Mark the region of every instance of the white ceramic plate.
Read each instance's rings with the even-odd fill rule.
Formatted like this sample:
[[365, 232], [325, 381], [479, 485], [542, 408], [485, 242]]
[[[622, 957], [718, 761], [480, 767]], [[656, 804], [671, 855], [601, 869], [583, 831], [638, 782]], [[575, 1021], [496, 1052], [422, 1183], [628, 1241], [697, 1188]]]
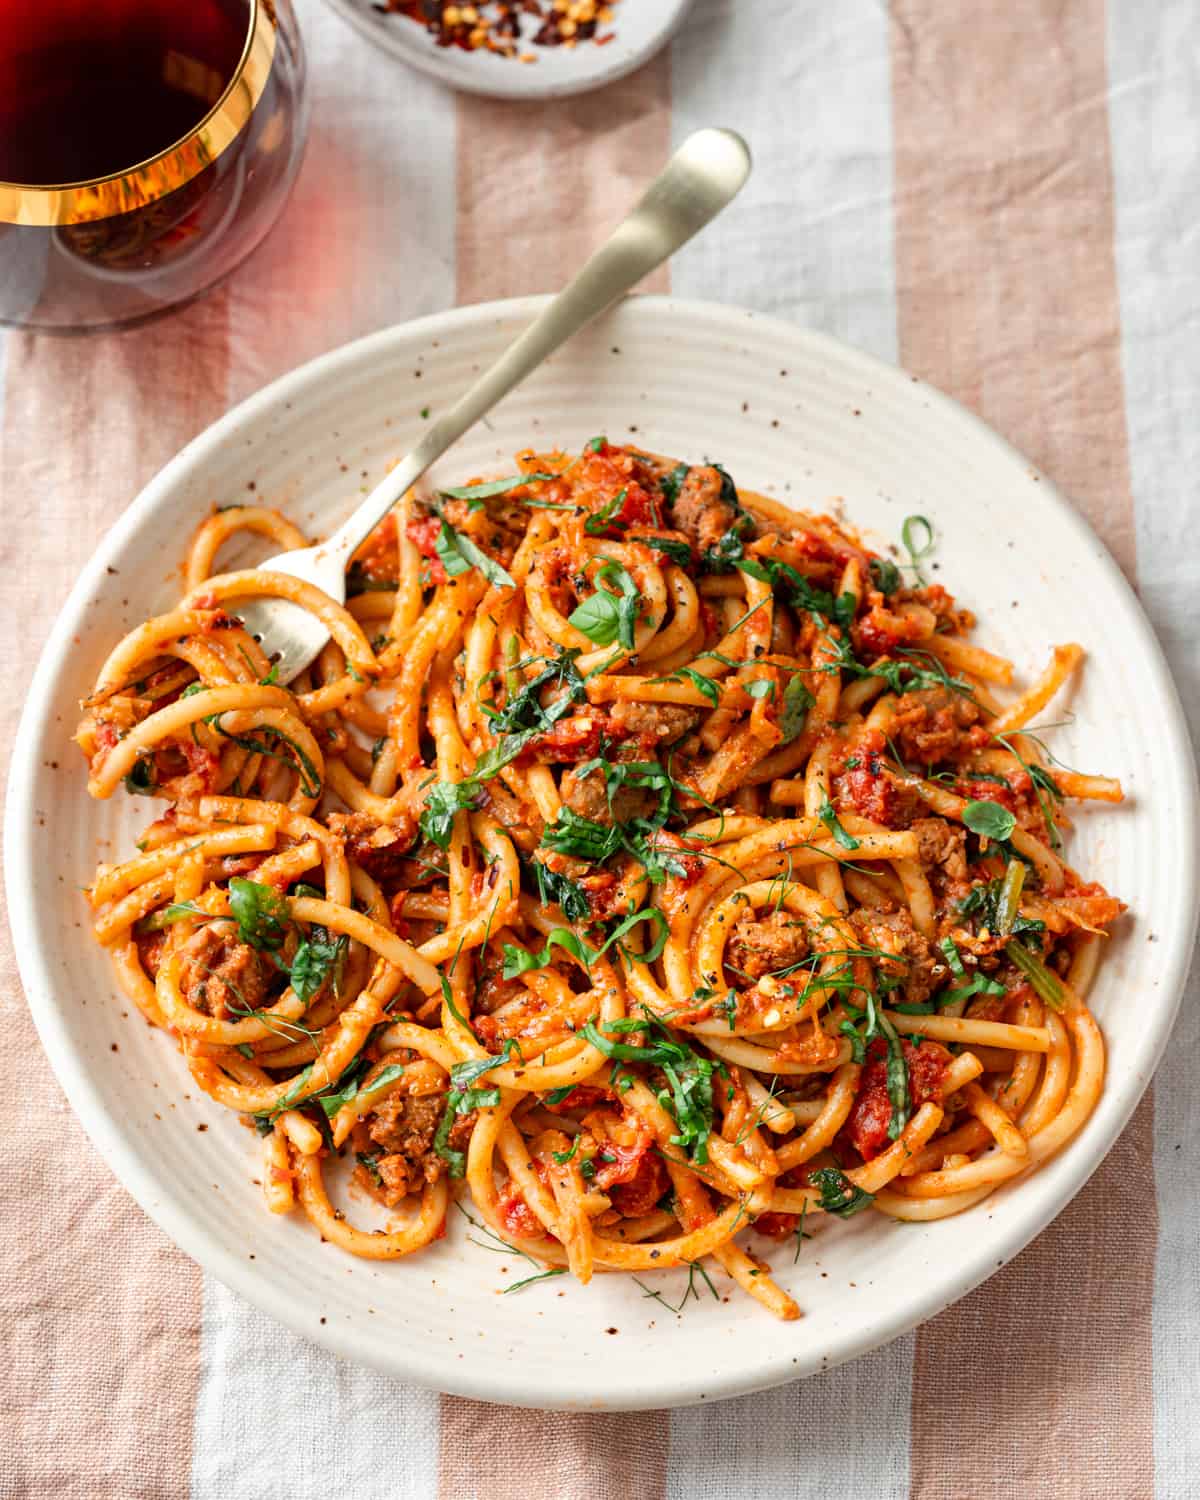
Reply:
[[[178, 597], [169, 569], [185, 537], [213, 503], [245, 497], [248, 482], [312, 531], [329, 530], [420, 432], [423, 409], [443, 409], [534, 315], [538, 299], [452, 311], [373, 336], [314, 361], [245, 402], [187, 447], [144, 491], [101, 545], [58, 620], [33, 683], [14, 758], [7, 809], [7, 876], [18, 955], [31, 1009], [61, 1082], [97, 1146], [131, 1192], [172, 1238], [220, 1279], [287, 1324], [345, 1356], [431, 1386], [516, 1405], [654, 1408], [737, 1394], [815, 1372], [886, 1341], [947, 1306], [1013, 1256], [1064, 1207], [1108, 1150], [1144, 1091], [1170, 1031], [1195, 933], [1195, 776], [1179, 705], [1157, 645], [1132, 593], [1104, 549], [1041, 474], [967, 413], [920, 382], [827, 339], [751, 313], [670, 299], [636, 299], [610, 314], [509, 398], [437, 470], [444, 483], [510, 468], [512, 452], [533, 442], [574, 447], [600, 431], [674, 455], [722, 460], [743, 485], [817, 508], [843, 497], [848, 515], [889, 539], [910, 511], [930, 516], [938, 532], [937, 573], [982, 619], [981, 640], [1036, 672], [1052, 643], [1078, 639], [1093, 653], [1053, 747], [1068, 764], [1120, 776], [1130, 797], [1121, 809], [1082, 808], [1071, 855], [1130, 905], [1093, 995], [1111, 1049], [1108, 1088], [1084, 1132], [1050, 1165], [962, 1216], [927, 1226], [896, 1225], [873, 1214], [821, 1223], [795, 1266], [790, 1246], [774, 1254], [781, 1280], [807, 1313], [802, 1322], [778, 1324], [741, 1294], [692, 1302], [678, 1319], [625, 1278], [600, 1276], [586, 1289], [556, 1278], [507, 1297], [497, 1292], [530, 1268], [467, 1243], [456, 1214], [447, 1239], [405, 1263], [367, 1265], [322, 1245], [303, 1217], [271, 1218], [261, 1202], [256, 1141], [231, 1115], [195, 1095], [169, 1042], [126, 1013], [105, 957], [88, 938], [81, 896], [97, 857], [127, 857], [148, 809], [133, 798], [91, 803], [70, 731], [103, 656], [122, 632]], [[654, 1283], [676, 1301], [685, 1283], [675, 1272]]]
[[425, 29], [407, 17], [377, 9], [372, 0], [326, 0], [330, 7], [358, 32], [391, 55], [459, 90], [507, 99], [530, 100], [563, 97], [597, 88], [625, 76], [653, 56], [669, 39], [693, 0], [617, 0], [612, 21], [602, 26], [602, 32], [611, 32], [614, 40], [602, 46], [588, 40], [572, 48], [533, 46], [534, 17], [522, 16], [524, 37], [520, 50], [535, 55], [537, 61], [526, 63], [486, 52], [439, 47]]

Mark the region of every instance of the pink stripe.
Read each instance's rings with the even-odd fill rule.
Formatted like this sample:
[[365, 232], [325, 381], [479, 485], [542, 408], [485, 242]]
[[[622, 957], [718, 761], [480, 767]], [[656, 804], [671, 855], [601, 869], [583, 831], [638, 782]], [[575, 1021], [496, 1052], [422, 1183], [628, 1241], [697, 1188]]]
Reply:
[[[639, 72], [600, 91], [538, 107], [462, 95], [458, 104], [458, 178], [457, 291], [459, 304], [557, 289], [566, 272], [577, 267], [631, 205], [668, 153], [670, 136], [668, 53], [663, 53]], [[645, 291], [666, 291], [669, 276], [665, 267], [645, 282]]]
[[[190, 1485], [194, 1402], [199, 1378], [200, 1272], [149, 1222], [99, 1160], [62, 1098], [27, 1016], [6, 931], [0, 946], [0, 987], [7, 1015], [0, 1030], [0, 1121], [10, 1173], [9, 1202], [27, 1205], [0, 1240], [0, 1298], [4, 1356], [0, 1363], [0, 1489], [15, 1496], [137, 1497], [141, 1500], [179, 1500]], [[0, 459], [0, 561], [6, 628], [0, 631], [0, 718], [14, 725], [37, 652], [55, 611], [98, 538], [155, 470], [223, 408], [227, 360], [227, 314], [223, 293], [174, 318], [133, 333], [79, 342], [12, 336]], [[64, 923], [80, 916], [70, 892], [64, 893]], [[82, 763], [61, 773], [82, 780]]]
[[[669, 150], [669, 68], [666, 53], [638, 73], [600, 92], [536, 108], [461, 95], [458, 104], [458, 170], [457, 291], [460, 304], [555, 289], [616, 223]], [[668, 1434], [665, 1414], [540, 1414], [447, 1397], [442, 1402], [440, 1500], [526, 1500], [530, 1496], [553, 1495], [559, 1500], [656, 1500], [664, 1491]], [[666, 268], [650, 279], [647, 290], [666, 290]], [[587, 1290], [578, 1287], [571, 1295], [586, 1300]]]
[[[1136, 562], [1120, 358], [1102, 0], [1022, 0], [984, 17], [968, 0], [896, 0], [893, 60], [896, 234], [902, 360], [907, 366], [979, 410], [1073, 496], [1131, 576]], [[1016, 1500], [1035, 1493], [1092, 1500], [1135, 1500], [1153, 1495], [1150, 1307], [1157, 1225], [1151, 1157], [1152, 1106], [1148, 1098], [1112, 1154], [1083, 1193], [1033, 1247], [969, 1298], [919, 1331], [914, 1373], [911, 1493], [920, 1500]]]

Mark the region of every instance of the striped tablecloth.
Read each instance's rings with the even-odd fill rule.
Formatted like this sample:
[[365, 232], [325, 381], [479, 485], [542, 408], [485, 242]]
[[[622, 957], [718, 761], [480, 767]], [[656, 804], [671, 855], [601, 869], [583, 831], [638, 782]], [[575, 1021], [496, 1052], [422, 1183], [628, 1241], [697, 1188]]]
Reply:
[[[549, 289], [615, 219], [675, 142], [700, 123], [732, 124], [753, 142], [758, 170], [740, 203], [657, 279], [657, 287], [778, 312], [901, 362], [978, 410], [1072, 494], [1142, 591], [1194, 720], [1200, 710], [1200, 512], [1200, 12], [1187, 0], [865, 0], [698, 0], [683, 35], [638, 76], [580, 100], [530, 108], [456, 97], [376, 54], [313, 1], [302, 5], [315, 95], [312, 145], [293, 202], [272, 238], [228, 288], [177, 317], [123, 336], [68, 343], [12, 334], [0, 340], [0, 696], [5, 727], [13, 726], [50, 617], [103, 530], [184, 440], [275, 375], [360, 333], [458, 303]], [[1200, 1095], [1195, 1084], [1199, 996], [1193, 988], [1156, 1087], [1091, 1185], [1032, 1247], [957, 1307], [875, 1355], [802, 1384], [702, 1410], [622, 1416], [529, 1414], [430, 1394], [341, 1363], [274, 1325], [201, 1273], [142, 1215], [91, 1149], [58, 1090], [32, 1030], [7, 940], [0, 958], [0, 1107], [5, 1213], [0, 1245], [0, 1495], [28, 1500], [272, 1500], [277, 1497], [589, 1500], [744, 1497], [1169, 1500], [1200, 1494], [1200, 1256]]]

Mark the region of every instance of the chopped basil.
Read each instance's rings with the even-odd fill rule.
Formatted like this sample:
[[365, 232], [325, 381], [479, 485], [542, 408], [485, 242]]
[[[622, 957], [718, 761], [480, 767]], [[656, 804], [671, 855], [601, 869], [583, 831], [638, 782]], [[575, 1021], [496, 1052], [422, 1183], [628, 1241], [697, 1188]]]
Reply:
[[667, 503], [672, 505], [677, 501], [681, 487], [689, 472], [689, 466], [685, 463], [679, 463], [666, 475], [659, 479], [659, 489]]
[[582, 1035], [605, 1056], [618, 1061], [637, 1062], [661, 1068], [669, 1088], [658, 1092], [659, 1101], [675, 1118], [680, 1131], [671, 1138], [672, 1143], [684, 1149], [693, 1160], [702, 1165], [708, 1162], [708, 1140], [713, 1128], [713, 1075], [724, 1070], [724, 1065], [702, 1056], [655, 1018], [649, 1016], [644, 1020], [625, 1019], [606, 1024], [607, 1031], [641, 1034], [644, 1043], [638, 1046], [613, 1041], [590, 1022], [583, 1028]]
[[[343, 1106], [356, 1098], [359, 1092], [360, 1084], [358, 1069], [354, 1069], [355, 1077], [349, 1078], [350, 1070], [342, 1077], [337, 1088], [316, 1095], [316, 1101], [321, 1105], [327, 1119], [333, 1119]], [[402, 1077], [404, 1073], [403, 1065], [393, 1064], [383, 1068], [377, 1076], [370, 1081], [369, 1092], [373, 1093]]]
[[451, 1086], [455, 1090], [461, 1092], [466, 1090], [489, 1072], [511, 1059], [514, 1052], [519, 1059], [523, 1060], [519, 1046], [515, 1038], [509, 1038], [500, 1054], [473, 1059], [454, 1064], [450, 1071]]
[[590, 905], [585, 891], [572, 879], [553, 870], [538, 860], [524, 862], [524, 868], [530, 871], [537, 889], [537, 893], [543, 904], [558, 904], [568, 922], [580, 922], [586, 920], [590, 911]]
[[435, 551], [449, 577], [459, 576], [474, 567], [495, 587], [513, 588], [516, 584], [507, 571], [476, 544], [469, 536], [459, 531], [443, 517], [440, 530], [435, 540]]
[[601, 863], [622, 847], [623, 837], [621, 828], [615, 824], [606, 825], [576, 814], [568, 805], [562, 805], [555, 822], [546, 828], [542, 841], [543, 846], [555, 852], [585, 860], [591, 863]]
[[861, 841], [849, 834], [842, 825], [826, 794], [818, 811], [819, 821], [824, 825], [838, 845], [848, 851], [853, 851], [861, 847]]
[[656, 923], [659, 931], [648, 949], [638, 957], [643, 962], [650, 963], [657, 959], [665, 947], [670, 929], [663, 913], [656, 908], [644, 908], [622, 919], [608, 935], [599, 949], [594, 949], [568, 929], [553, 929], [540, 952], [532, 954], [511, 944], [503, 945], [504, 963], [502, 973], [504, 978], [511, 979], [529, 971], [546, 967], [552, 960], [554, 946], [562, 947], [586, 967], [590, 967], [606, 952], [636, 926], [644, 922]]
[[[957, 910], [961, 916], [980, 916], [982, 927], [997, 935], [1004, 935], [1002, 903], [1003, 891], [1003, 879], [997, 879], [984, 885], [975, 886], [957, 905]], [[1027, 942], [1032, 941], [1034, 946], [1040, 945], [1041, 938], [1045, 931], [1045, 923], [1039, 919], [1025, 918], [1017, 911], [1013, 916], [1008, 931], [1012, 937]]]
[[715, 707], [719, 705], [720, 697], [720, 688], [716, 681], [691, 667], [679, 667], [668, 677], [653, 678], [649, 680], [658, 684], [673, 681], [688, 682], [705, 696]]
[[968, 999], [977, 994], [1003, 996], [1007, 993], [1004, 985], [978, 970], [969, 977], [953, 938], [946, 936], [939, 945], [954, 978], [962, 982], [939, 996], [937, 1005], [944, 1006]]
[[348, 938], [343, 933], [334, 937], [323, 927], [313, 926], [308, 937], [298, 945], [291, 965], [290, 982], [295, 995], [305, 1004], [320, 990], [328, 977], [333, 974], [336, 989], [348, 949]]
[[137, 795], [155, 795], [158, 790], [158, 784], [154, 775], [154, 761], [152, 755], [139, 755], [130, 770], [124, 778], [124, 785], [127, 792]]
[[830, 1167], [813, 1171], [809, 1175], [809, 1182], [820, 1191], [820, 1207], [827, 1212], [846, 1219], [872, 1204], [873, 1196], [851, 1183], [847, 1176], [837, 1168]]
[[872, 578], [878, 590], [886, 596], [892, 595], [901, 587], [902, 579], [899, 568], [892, 561], [877, 557], [871, 559], [869, 566]]
[[628, 493], [627, 487], [623, 487], [614, 497], [603, 505], [599, 510], [588, 516], [584, 523], [584, 530], [588, 535], [601, 536], [616, 524], [613, 519], [623, 504]]
[[439, 495], [444, 498], [460, 500], [483, 500], [503, 495], [530, 484], [549, 481], [559, 477], [551, 473], [535, 472], [464, 487], [450, 488], [443, 488], [438, 491]]
[[693, 564], [693, 549], [689, 543], [675, 539], [648, 535], [631, 535], [629, 540], [639, 542], [649, 547], [685, 570]]
[[460, 783], [436, 782], [429, 788], [419, 822], [422, 833], [440, 848], [448, 849], [452, 835], [454, 818], [457, 813], [471, 810], [478, 806], [480, 798], [480, 788], [471, 778]]
[[783, 694], [778, 721], [782, 736], [781, 744], [786, 744], [797, 738], [804, 728], [809, 710], [815, 703], [815, 699], [798, 673], [790, 678]]

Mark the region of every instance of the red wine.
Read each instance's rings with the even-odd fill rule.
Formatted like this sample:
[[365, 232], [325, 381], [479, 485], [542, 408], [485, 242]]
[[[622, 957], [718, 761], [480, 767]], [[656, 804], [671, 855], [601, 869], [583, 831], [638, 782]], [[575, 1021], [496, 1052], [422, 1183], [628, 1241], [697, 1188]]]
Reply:
[[0, 0], [0, 324], [73, 332], [134, 323], [182, 304], [213, 287], [254, 249], [277, 217], [300, 164], [307, 123], [303, 48], [289, 0], [107, 0]]
[[190, 133], [212, 109], [234, 75], [246, 41], [250, 12], [249, 0], [0, 0], [0, 182], [40, 185], [74, 182], [117, 174], [167, 149]]

